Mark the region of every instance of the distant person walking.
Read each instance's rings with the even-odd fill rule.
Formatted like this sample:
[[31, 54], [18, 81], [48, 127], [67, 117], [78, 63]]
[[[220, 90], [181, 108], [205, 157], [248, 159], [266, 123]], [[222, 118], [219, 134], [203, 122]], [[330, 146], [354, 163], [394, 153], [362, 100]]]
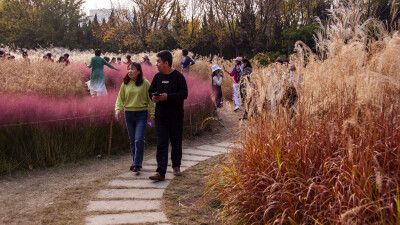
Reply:
[[56, 62], [61, 63], [65, 63], [65, 61], [64, 56], [60, 56], [58, 61]]
[[54, 58], [53, 60], [52, 55], [51, 53], [47, 53], [46, 57], [47, 55], [47, 61], [50, 62], [54, 62]]
[[251, 87], [251, 82], [250, 75], [252, 72], [252, 67], [250, 61], [247, 59], [243, 59], [242, 62], [243, 70], [240, 75], [240, 80], [239, 84], [240, 94], [242, 102], [244, 105], [245, 111], [243, 116], [242, 119], [247, 119], [248, 117], [248, 112], [250, 104], [250, 98], [248, 101], [247, 96], [247, 95]]
[[189, 56], [188, 55], [188, 51], [187, 49], [183, 49], [182, 52], [183, 57], [180, 63], [182, 66], [182, 73], [189, 73], [190, 69], [190, 65], [191, 66], [195, 64], [195, 61]]
[[156, 65], [159, 71], [153, 78], [149, 91], [149, 95], [156, 104], [155, 116], [157, 139], [157, 151], [156, 155], [157, 163], [157, 167], [156, 174], [149, 177], [149, 179], [159, 181], [165, 180], [165, 175], [167, 170], [168, 160], [168, 152], [169, 140], [172, 146], [171, 155], [173, 174], [176, 176], [182, 175], [180, 170], [182, 155], [182, 141], [183, 129], [184, 107], [184, 101], [188, 96], [187, 84], [184, 76], [176, 70], [172, 69], [172, 62], [173, 58], [171, 52], [163, 50], [157, 54], [157, 63]]
[[150, 84], [148, 80], [144, 78], [141, 66], [140, 64], [133, 62], [128, 67], [128, 71], [123, 80], [117, 99], [115, 106], [116, 118], [119, 119], [122, 109], [125, 108], [125, 119], [130, 142], [130, 146], [133, 162], [129, 169], [137, 175], [141, 172], [145, 143], [145, 132], [148, 115], [148, 109], [150, 108], [150, 123], [154, 125], [155, 105], [149, 95], [149, 90]]
[[148, 55], [146, 55], [143, 57], [143, 61], [140, 63], [141, 65], [152, 66], [152, 64], [149, 59]]
[[131, 58], [130, 54], [129, 56], [128, 54], [126, 57], [127, 61], [123, 64], [128, 65], [130, 65], [132, 63]]
[[98, 96], [102, 96], [107, 94], [107, 90], [105, 84], [104, 64], [105, 65], [115, 70], [119, 71], [119, 69], [117, 69], [112, 65], [109, 63], [104, 59], [100, 57], [101, 53], [101, 49], [96, 49], [95, 52], [95, 56], [91, 58], [91, 60], [90, 65], [87, 66], [88, 68], [92, 68], [90, 79], [90, 80], [88, 84], [91, 96], [93, 97]]
[[69, 56], [69, 55], [70, 54], [64, 54], [64, 62], [67, 67], [70, 63]]
[[241, 63], [242, 59], [241, 57], [237, 57], [234, 61], [235, 64], [233, 70], [232, 68], [232, 72], [228, 72], [224, 67], [224, 71], [230, 75], [234, 79], [233, 86], [233, 94], [235, 107], [234, 110], [235, 111], [239, 110], [241, 107], [240, 92], [239, 88], [240, 76], [242, 69]]
[[216, 64], [212, 66], [212, 88], [215, 98], [215, 102], [216, 108], [221, 108], [222, 106], [222, 88], [221, 88], [223, 80], [223, 73], [221, 68]]

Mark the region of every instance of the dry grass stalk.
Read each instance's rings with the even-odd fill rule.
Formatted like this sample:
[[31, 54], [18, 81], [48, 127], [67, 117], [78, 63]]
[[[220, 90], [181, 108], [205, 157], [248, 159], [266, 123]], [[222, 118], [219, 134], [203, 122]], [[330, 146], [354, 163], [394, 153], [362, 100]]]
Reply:
[[[297, 54], [291, 56], [291, 63], [295, 65], [294, 82], [288, 82], [288, 68], [280, 65], [271, 65], [267, 68], [254, 70], [251, 78], [253, 87], [248, 94], [250, 120], [244, 130], [244, 135], [230, 153], [231, 161], [223, 165], [223, 169], [215, 172], [212, 184], [224, 206], [223, 218], [226, 223], [243, 224], [272, 224], [276, 223], [291, 224], [352, 224], [370, 224], [374, 223], [395, 224], [400, 220], [396, 199], [398, 186], [400, 179], [400, 123], [399, 119], [400, 109], [399, 99], [400, 89], [400, 37], [398, 32], [388, 33], [371, 20], [361, 21], [360, 12], [354, 4], [351, 8], [340, 8], [332, 12], [332, 23], [327, 26], [325, 35], [320, 34], [318, 40], [320, 55], [313, 54], [302, 42], [296, 43]], [[280, 104], [289, 86], [294, 86], [299, 97], [292, 110]], [[374, 26], [379, 31], [377, 39], [371, 39], [367, 27]]]

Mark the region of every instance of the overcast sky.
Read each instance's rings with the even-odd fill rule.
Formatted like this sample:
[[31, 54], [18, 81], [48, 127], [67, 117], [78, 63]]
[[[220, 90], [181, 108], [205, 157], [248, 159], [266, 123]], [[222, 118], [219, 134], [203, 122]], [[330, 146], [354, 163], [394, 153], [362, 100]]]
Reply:
[[[82, 6], [82, 8], [84, 11], [84, 12], [88, 14], [89, 10], [92, 9], [99, 9], [103, 8], [110, 9], [111, 7], [110, 0], [85, 0]], [[128, 0], [113, 0], [111, 1], [115, 4], [119, 2], [123, 3], [124, 4], [130, 1]]]

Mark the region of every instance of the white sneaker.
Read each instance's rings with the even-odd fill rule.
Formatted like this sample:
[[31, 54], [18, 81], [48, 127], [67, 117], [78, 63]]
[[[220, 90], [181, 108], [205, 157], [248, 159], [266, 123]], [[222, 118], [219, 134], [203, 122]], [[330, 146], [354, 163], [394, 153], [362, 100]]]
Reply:
[[240, 107], [236, 106], [233, 111], [236, 111], [240, 109]]

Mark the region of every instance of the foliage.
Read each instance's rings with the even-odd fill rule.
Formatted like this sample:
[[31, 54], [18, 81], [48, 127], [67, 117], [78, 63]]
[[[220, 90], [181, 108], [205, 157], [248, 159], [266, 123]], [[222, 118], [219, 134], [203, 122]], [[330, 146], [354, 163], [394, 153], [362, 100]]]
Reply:
[[64, 46], [70, 48], [77, 48], [82, 47], [77, 43], [79, 24], [82, 20], [82, 16], [80, 10], [83, 0], [64, 1], [60, 0], [15, 1], [5, 0], [0, 2], [0, 27], [3, 27], [0, 37], [0, 43], [11, 45], [22, 48], [30, 48], [53, 45], [58, 46]]

